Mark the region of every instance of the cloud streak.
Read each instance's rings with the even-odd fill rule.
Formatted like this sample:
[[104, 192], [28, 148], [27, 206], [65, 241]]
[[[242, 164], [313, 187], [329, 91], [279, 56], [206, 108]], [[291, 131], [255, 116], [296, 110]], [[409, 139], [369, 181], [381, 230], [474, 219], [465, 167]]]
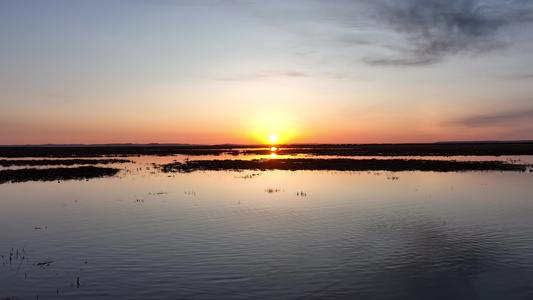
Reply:
[[513, 80], [524, 80], [533, 79], [533, 74], [514, 74], [509, 76], [508, 75], [508, 79]]
[[462, 126], [471, 127], [496, 126], [498, 126], [510, 124], [514, 124], [518, 122], [528, 122], [529, 124], [533, 124], [533, 109], [528, 109], [526, 110], [512, 111], [508, 112], [491, 114], [477, 115], [470, 116], [459, 120], [457, 124]]
[[266, 80], [274, 78], [286, 77], [293, 78], [299, 78], [308, 77], [308, 74], [299, 71], [287, 70], [273, 70], [269, 71], [263, 71], [251, 73], [232, 76], [226, 77], [220, 77], [216, 79], [223, 81], [233, 81], [248, 82], [255, 81]]

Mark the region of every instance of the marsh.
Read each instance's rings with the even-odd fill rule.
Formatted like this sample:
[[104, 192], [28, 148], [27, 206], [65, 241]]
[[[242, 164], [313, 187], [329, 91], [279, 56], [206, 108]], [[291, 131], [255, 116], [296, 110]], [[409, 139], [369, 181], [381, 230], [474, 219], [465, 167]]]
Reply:
[[[472, 171], [450, 172], [421, 171], [255, 170], [231, 170], [183, 172], [162, 172], [160, 166], [198, 160], [233, 159], [240, 160], [269, 159], [269, 156], [229, 155], [129, 156], [130, 162], [115, 162], [107, 166], [121, 170], [114, 176], [83, 180], [12, 183], [0, 184], [1, 264], [0, 269], [1, 297], [72, 299], [243, 299], [351, 298], [392, 299], [424, 298], [449, 299], [530, 299], [533, 295], [533, 221], [530, 217], [533, 207], [531, 200], [533, 173], [518, 171]], [[529, 165], [533, 160], [532, 156], [498, 156], [484, 159]]]

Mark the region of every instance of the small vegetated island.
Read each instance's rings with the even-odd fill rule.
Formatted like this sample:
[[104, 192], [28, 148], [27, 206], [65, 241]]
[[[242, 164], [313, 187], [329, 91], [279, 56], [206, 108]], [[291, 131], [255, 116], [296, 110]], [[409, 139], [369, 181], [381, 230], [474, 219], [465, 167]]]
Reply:
[[[36, 159], [27, 160], [17, 159], [19, 160], [0, 159], [0, 166], [4, 167], [37, 166], [45, 166], [50, 168], [29, 168], [0, 170], [0, 184], [10, 182], [41, 181], [70, 180], [77, 180], [88, 179], [107, 176], [113, 176], [117, 174], [120, 169], [108, 167], [98, 167], [93, 165], [101, 164], [105, 165], [109, 164], [124, 163], [131, 162], [130, 160], [122, 159], [46, 159], [34, 160]], [[56, 167], [58, 166], [75, 166], [73, 167]]]
[[69, 180], [78, 180], [96, 178], [116, 175], [120, 169], [115, 168], [88, 166], [80, 166], [82, 167], [68, 168], [59, 168], [39, 169], [29, 168], [13, 170], [4, 170], [0, 171], [0, 184], [10, 182], [42, 181]]
[[123, 163], [127, 163], [132, 161], [124, 159], [60, 159], [43, 159], [37, 160], [33, 159], [29, 160], [16, 160], [0, 159], [0, 166], [4, 167], [17, 166], [42, 166], [63, 165], [67, 166], [78, 165], [85, 165], [104, 164]]
[[349, 171], [433, 171], [437, 172], [466, 171], [526, 171], [526, 165], [515, 164], [497, 161], [465, 161], [443, 160], [399, 159], [347, 159], [349, 158], [328, 159], [302, 158], [304, 159], [265, 159], [243, 160], [194, 160], [183, 163], [176, 162], [169, 164], [165, 164], [161, 166], [162, 172], [190, 172], [202, 170], [287, 170], [291, 171], [308, 170]]

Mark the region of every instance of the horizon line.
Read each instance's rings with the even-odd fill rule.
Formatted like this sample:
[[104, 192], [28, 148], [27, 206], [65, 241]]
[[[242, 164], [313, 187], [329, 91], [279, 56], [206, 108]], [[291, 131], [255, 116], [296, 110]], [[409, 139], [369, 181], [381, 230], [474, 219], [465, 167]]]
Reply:
[[172, 143], [109, 143], [87, 144], [80, 143], [70, 144], [56, 144], [52, 143], [42, 144], [12, 144], [0, 145], [0, 147], [101, 147], [124, 146], [132, 147], [139, 146], [173, 146], [194, 147], [205, 146], [209, 147], [218, 146], [235, 146], [239, 147], [250, 146], [267, 146], [276, 145], [295, 146], [302, 145], [300, 146], [311, 145], [417, 145], [440, 144], [464, 144], [477, 143], [481, 144], [500, 143], [504, 144], [507, 143], [533, 143], [533, 140], [471, 140], [469, 141], [449, 141], [427, 142], [413, 142], [391, 143], [384, 142], [380, 143], [278, 143], [263, 143], [247, 144], [233, 143], [211, 144]]

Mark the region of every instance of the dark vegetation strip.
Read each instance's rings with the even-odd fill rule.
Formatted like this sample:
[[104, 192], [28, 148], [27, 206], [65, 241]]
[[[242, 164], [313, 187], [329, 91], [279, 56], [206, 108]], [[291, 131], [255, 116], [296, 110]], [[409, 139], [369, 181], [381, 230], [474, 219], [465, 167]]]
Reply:
[[12, 158], [33, 157], [93, 157], [116, 156], [121, 157], [145, 155], [155, 155], [164, 156], [178, 154], [191, 155], [220, 155], [226, 153], [230, 153], [236, 155], [240, 152], [230, 147], [204, 146], [112, 146], [79, 146], [75, 147], [69, 146], [5, 146], [0, 148], [0, 157]]
[[[513, 155], [533, 155], [533, 143], [529, 142], [521, 143], [445, 143], [423, 144], [373, 144], [351, 145], [321, 145], [303, 146], [297, 147], [289, 145], [284, 147], [280, 145], [280, 150], [275, 152], [279, 155], [303, 154], [327, 156], [490, 156]], [[247, 154], [266, 155], [270, 154], [270, 150], [262, 149], [250, 149], [242, 151], [243, 154]]]
[[82, 166], [84, 167], [70, 168], [29, 169], [9, 170], [4, 170], [0, 171], [0, 184], [10, 182], [42, 181], [69, 180], [77, 180], [86, 179], [116, 175], [120, 169], [115, 168], [111, 168], [88, 166]]
[[[533, 142], [527, 141], [523, 142], [482, 142], [414, 144], [329, 144], [319, 145], [315, 144], [307, 145], [277, 145], [280, 149], [278, 154], [302, 154], [348, 156], [454, 156], [471, 155], [488, 156], [511, 155], [533, 155]], [[265, 147], [265, 145], [213, 145], [209, 146], [179, 145], [134, 145], [126, 146], [106, 145], [103, 146], [0, 146], [0, 157], [89, 157], [112, 156], [157, 155], [171, 155], [175, 154], [194, 155], [219, 155], [227, 153], [235, 155], [242, 154], [269, 154], [268, 150], [249, 149]]]
[[125, 163], [132, 162], [131, 160], [121, 159], [68, 159], [60, 160], [56, 159], [44, 160], [14, 160], [0, 159], [0, 166], [4, 167], [17, 166], [38, 166], [61, 165], [83, 165], [102, 164]]
[[300, 170], [320, 170], [343, 171], [432, 171], [440, 172], [461, 171], [525, 171], [527, 166], [496, 161], [457, 161], [433, 160], [378, 159], [339, 159], [275, 159], [253, 160], [192, 160], [185, 163], [173, 163], [161, 165], [162, 172], [191, 172], [201, 170], [289, 170], [293, 171]]

